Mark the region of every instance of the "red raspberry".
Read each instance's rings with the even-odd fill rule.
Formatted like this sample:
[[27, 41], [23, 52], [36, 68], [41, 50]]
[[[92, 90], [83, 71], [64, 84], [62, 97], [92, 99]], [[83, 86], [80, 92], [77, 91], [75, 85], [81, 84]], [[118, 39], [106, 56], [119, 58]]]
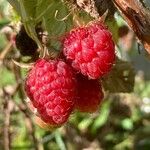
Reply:
[[112, 67], [113, 64], [115, 59], [115, 47], [114, 43], [112, 39], [112, 36], [110, 32], [102, 23], [98, 22], [93, 22], [84, 27], [80, 27], [72, 30], [66, 37], [63, 42], [63, 52], [67, 59], [71, 61], [72, 65], [73, 68], [80, 72], [84, 75], [91, 77], [89, 78], [95, 79], [109, 72]]
[[34, 67], [30, 70], [26, 79], [25, 85], [25, 89], [28, 96], [37, 110], [39, 114], [43, 121], [52, 125], [60, 125], [66, 122], [73, 109], [75, 101], [75, 94], [76, 84], [75, 77], [71, 68], [64, 62], [60, 60], [53, 60], [39, 59], [34, 65]]
[[103, 94], [101, 86], [98, 80], [90, 80], [87, 78], [83, 76], [79, 75], [77, 78], [77, 87], [78, 91], [76, 103], [75, 108], [77, 108], [79, 111], [84, 112], [94, 112], [98, 109], [101, 102], [103, 98]]

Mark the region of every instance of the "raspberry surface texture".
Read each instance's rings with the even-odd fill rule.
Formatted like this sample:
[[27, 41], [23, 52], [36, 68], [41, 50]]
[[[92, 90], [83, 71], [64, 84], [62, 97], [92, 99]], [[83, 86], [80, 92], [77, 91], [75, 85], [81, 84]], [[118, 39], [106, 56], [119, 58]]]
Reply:
[[37, 108], [38, 114], [44, 122], [48, 123], [52, 125], [60, 125], [66, 122], [74, 107], [75, 101], [76, 81], [72, 68], [66, 64], [66, 63], [61, 60], [52, 60], [40, 59], [35, 62], [35, 63], [33, 67], [29, 72], [26, 79], [25, 84], [25, 90], [28, 96], [32, 102], [34, 107]]
[[81, 75], [78, 75], [77, 80], [77, 87], [78, 91], [77, 96], [75, 107], [78, 110], [82, 112], [87, 112], [92, 113], [98, 110], [99, 107], [101, 103], [103, 98], [103, 94], [102, 90], [101, 85], [98, 80], [89, 80], [88, 78]]
[[115, 47], [114, 42], [113, 42], [111, 33], [102, 23], [98, 22], [93, 22], [84, 27], [79, 27], [70, 31], [66, 36], [63, 41], [63, 52], [66, 57], [71, 63], [73, 68], [78, 71], [92, 79], [96, 79], [108, 73], [111, 69], [115, 60]]

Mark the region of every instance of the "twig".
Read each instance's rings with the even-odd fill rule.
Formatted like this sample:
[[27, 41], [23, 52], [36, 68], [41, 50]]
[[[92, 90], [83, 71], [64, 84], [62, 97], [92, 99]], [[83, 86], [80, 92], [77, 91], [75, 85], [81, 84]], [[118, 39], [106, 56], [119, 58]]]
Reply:
[[149, 21], [150, 15], [150, 11], [146, 8], [145, 7], [139, 0], [129, 0], [131, 1], [123, 0], [113, 0], [113, 1], [115, 5], [121, 13], [124, 18], [128, 24], [132, 29], [138, 38], [141, 43], [143, 43], [143, 44], [145, 48], [149, 53], [150, 55], [150, 19]]
[[79, 7], [89, 14], [94, 18], [98, 19], [99, 18], [99, 14], [96, 7], [95, 6], [95, 1], [93, 0], [83, 0], [85, 1], [81, 0], [83, 1], [79, 0], [76, 0], [76, 3], [78, 7]]
[[9, 42], [5, 48], [6, 49], [2, 50], [2, 52], [0, 54], [0, 60], [3, 60], [9, 51], [10, 52], [12, 50], [13, 44], [12, 42]]
[[[75, 126], [72, 124], [70, 123], [69, 122], [65, 128], [66, 136], [66, 140], [67, 140], [72, 143], [74, 143], [75, 149], [85, 149], [83, 148], [89, 146], [89, 142], [87, 140], [84, 136], [80, 136], [77, 131]], [[72, 137], [74, 138], [69, 138]]]
[[21, 76], [21, 69], [17, 66], [14, 63], [13, 70], [15, 75], [16, 81], [18, 84], [18, 89], [19, 90], [15, 91], [19, 93], [19, 96], [22, 102], [22, 104], [18, 104], [14, 102], [15, 104], [19, 109], [25, 116], [25, 119], [26, 127], [28, 130], [30, 135], [31, 135], [35, 150], [41, 150], [43, 149], [35, 135], [35, 127], [33, 123], [32, 119], [27, 109], [27, 106], [24, 100], [25, 98], [24, 91], [22, 86], [23, 80]]
[[10, 150], [11, 144], [10, 139], [11, 141], [9, 128], [10, 126], [10, 117], [11, 109], [10, 105], [11, 107], [10, 103], [11, 104], [9, 100], [9, 95], [4, 91], [6, 90], [3, 90], [4, 96], [3, 94], [4, 100], [4, 119], [5, 117], [4, 124], [4, 150]]
[[35, 150], [43, 150], [43, 149], [40, 143], [39, 144], [39, 140], [36, 138], [35, 133], [35, 127], [32, 120], [30, 115], [27, 109], [27, 106], [26, 105], [22, 103], [23, 104], [17, 104], [14, 100], [13, 102], [17, 108], [19, 108], [20, 111], [24, 114], [25, 118], [25, 120], [26, 126], [28, 130], [30, 135], [31, 135], [34, 145]]
[[23, 104], [24, 103], [25, 105], [25, 100], [24, 102], [25, 97], [24, 93], [23, 86], [22, 87], [23, 80], [21, 76], [21, 71], [20, 67], [19, 67], [14, 64], [13, 65], [13, 70], [17, 84], [18, 84], [18, 93], [20, 98]]

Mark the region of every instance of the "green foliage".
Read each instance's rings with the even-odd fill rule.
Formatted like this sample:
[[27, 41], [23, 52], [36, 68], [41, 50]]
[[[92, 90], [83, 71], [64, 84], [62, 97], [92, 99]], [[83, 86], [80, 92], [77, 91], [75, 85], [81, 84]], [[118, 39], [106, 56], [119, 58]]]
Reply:
[[20, 7], [18, 0], [7, 0], [18, 13], [20, 13], [21, 12]]
[[106, 123], [109, 116], [110, 110], [111, 101], [105, 101], [101, 107], [99, 116], [94, 120], [92, 127], [92, 129], [91, 129], [94, 134], [96, 133], [99, 128], [100, 128]]
[[[140, 81], [135, 80], [135, 72], [131, 63], [120, 59], [117, 59], [112, 71], [101, 80], [106, 93], [105, 92], [106, 97], [103, 103], [97, 112], [90, 114], [75, 112], [71, 115], [69, 122], [60, 129], [52, 132], [43, 130], [34, 124], [35, 130], [35, 136], [38, 140], [38, 144], [42, 146], [46, 150], [52, 150], [83, 149], [86, 147], [95, 149], [95, 144], [99, 149], [110, 150], [129, 150], [134, 148], [136, 150], [150, 150], [150, 145], [149, 140], [150, 135], [149, 126], [149, 114], [142, 111], [140, 106], [145, 107], [142, 101], [144, 97], [150, 98], [150, 82], [140, 78]], [[12, 5], [16, 12], [13, 12], [14, 20], [4, 18], [0, 20], [0, 30], [11, 21], [18, 20], [19, 16], [21, 16], [21, 21], [23, 22], [28, 33], [37, 43], [42, 48], [41, 42], [38, 39], [35, 30], [35, 26], [41, 22], [43, 28], [48, 32], [51, 41], [51, 46], [60, 51], [60, 44], [57, 40], [51, 40], [56, 37], [62, 36], [73, 27], [72, 15], [66, 16], [70, 13], [68, 7], [64, 4], [62, 0], [6, 0]], [[12, 150], [22, 149], [20, 150], [35, 149], [35, 143], [31, 137], [24, 113], [15, 106], [13, 111], [11, 113], [10, 123], [11, 141]], [[5, 119], [3, 111], [3, 104], [6, 101], [1, 93], [3, 89], [8, 85], [12, 86], [18, 82], [22, 84], [26, 73], [27, 69], [21, 69], [21, 81], [16, 81], [14, 72], [12, 68], [5, 64], [11, 62], [12, 54], [15, 53], [15, 57], [18, 56], [15, 50], [13, 52], [8, 54], [8, 58], [2, 63], [0, 59], [0, 110], [2, 110], [0, 114], [0, 124], [2, 124], [0, 130], [3, 131], [3, 126]], [[117, 15], [115, 20], [107, 22], [108, 26], [112, 32], [116, 43], [119, 41], [118, 31], [119, 27], [123, 25], [124, 21], [121, 16]], [[20, 91], [16, 92], [11, 98], [20, 105], [24, 104], [24, 94], [23, 96], [23, 101], [20, 96]], [[8, 41], [3, 33], [0, 37], [0, 52], [4, 49], [8, 42]], [[84, 12], [80, 11], [79, 13], [81, 18], [87, 22], [92, 19]], [[3, 142], [3, 137], [2, 132], [0, 132], [0, 143]], [[124, 94], [127, 98], [126, 99], [121, 96], [120, 92]], [[133, 92], [134, 89], [134, 93], [131, 93], [132, 97], [128, 94], [126, 94], [127, 92]], [[24, 109], [22, 110], [26, 112], [29, 110]], [[116, 106], [116, 101], [120, 104]], [[32, 118], [32, 114], [29, 111], [29, 113]], [[136, 51], [136, 47], [132, 50]], [[122, 111], [118, 111], [120, 107]], [[18, 90], [21, 90], [20, 86]], [[111, 96], [110, 93], [114, 93]], [[135, 83], [135, 89], [134, 86], [134, 81]], [[79, 148], [78, 146], [83, 146]]]
[[109, 29], [110, 29], [112, 33], [113, 39], [115, 42], [116, 44], [118, 42], [119, 36], [118, 38], [118, 33], [119, 25], [118, 25], [116, 20], [114, 19], [110, 19], [112, 20], [109, 20], [105, 23], [107, 24]]
[[[150, 97], [150, 81], [147, 81], [146, 83], [141, 80], [142, 81], [137, 82], [137, 83], [134, 89], [137, 93], [143, 97]], [[144, 89], [144, 90], [143, 91], [143, 89]]]
[[10, 21], [6, 19], [2, 19], [1, 21], [0, 19], [0, 29], [2, 29], [2, 28], [10, 23]]
[[[116, 63], [111, 72], [106, 76], [102, 79], [102, 83], [105, 89], [106, 90], [107, 90], [113, 93], [123, 92], [126, 93], [132, 92], [134, 88], [135, 72], [133, 68], [133, 67], [130, 62], [123, 61], [123, 60], [118, 59], [117, 58]], [[111, 86], [110, 84], [111, 82]]]
[[5, 68], [1, 67], [0, 70], [0, 79], [2, 79], [4, 80], [1, 80], [0, 84], [0, 88], [1, 87], [8, 85], [16, 83], [15, 82], [15, 78], [13, 72], [12, 72], [9, 70]]
[[[54, 36], [61, 35], [67, 31], [71, 28], [72, 22], [71, 17], [66, 18], [68, 19], [63, 20], [69, 13], [67, 8], [62, 1], [56, 0], [44, 0], [46, 1], [38, 0], [32, 0], [28, 1], [24, 0], [18, 0], [14, 1], [8, 0], [10, 3], [15, 9], [21, 17], [22, 22], [23, 22], [27, 32], [33, 39], [37, 42], [38, 46], [42, 48], [42, 45], [38, 39], [35, 30], [35, 26], [40, 22], [42, 22], [44, 27], [48, 31], [49, 35]], [[58, 43], [54, 46], [58, 47]], [[54, 15], [56, 14], [57, 11], [58, 13], [58, 15]]]
[[124, 129], [128, 130], [132, 130], [133, 128], [133, 123], [132, 119], [128, 118], [126, 118], [122, 120], [121, 124]]
[[6, 38], [4, 34], [1, 34], [0, 39], [0, 51], [6, 46], [7, 42], [6, 43]]
[[[66, 18], [66, 16], [68, 16], [69, 12], [68, 8], [66, 6], [62, 1], [56, 0], [44, 0], [46, 1], [38, 0], [33, 0], [29, 1], [23, 0], [13, 1], [9, 1], [16, 10], [21, 17], [22, 21], [24, 24], [28, 34], [36, 41], [39, 46], [39, 47], [43, 47], [41, 43], [38, 39], [35, 30], [35, 26], [40, 22], [41, 22], [48, 33], [51, 38], [52, 36], [52, 39], [56, 37], [62, 36], [68, 31], [72, 28], [73, 23], [72, 22], [72, 15], [70, 15], [70, 16]], [[133, 92], [135, 72], [134, 74], [134, 72], [131, 64], [127, 62], [122, 61], [118, 59], [116, 63], [116, 64], [111, 72], [108, 76], [104, 77], [103, 84], [105, 90], [108, 90], [113, 93], [118, 92]], [[111, 20], [113, 21], [108, 21], [107, 23], [113, 34], [113, 37], [117, 43], [118, 37], [118, 26], [116, 20]], [[59, 42], [55, 40], [51, 40], [51, 45], [54, 49], [59, 50], [60, 48], [60, 44]], [[109, 86], [111, 82], [113, 86]]]
[[84, 118], [86, 119], [82, 119], [82, 121], [78, 124], [78, 128], [82, 131], [86, 130], [93, 122], [93, 119], [91, 118]]
[[56, 142], [58, 145], [60, 150], [66, 150], [66, 147], [64, 142], [62, 138], [60, 133], [57, 131], [56, 130], [55, 135]]

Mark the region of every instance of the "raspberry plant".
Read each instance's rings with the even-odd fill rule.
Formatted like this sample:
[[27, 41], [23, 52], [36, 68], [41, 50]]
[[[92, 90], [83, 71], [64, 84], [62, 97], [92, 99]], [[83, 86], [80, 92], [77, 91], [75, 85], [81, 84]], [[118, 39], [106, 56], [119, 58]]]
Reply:
[[[7, 0], [13, 7], [11, 21], [12, 34], [7, 32], [6, 37], [10, 40], [10, 44], [0, 55], [1, 60], [8, 70], [13, 70], [17, 86], [13, 87], [14, 91], [8, 92], [10, 87], [2, 88], [2, 92], [4, 99], [15, 99], [16, 90], [22, 102], [14, 101], [13, 104], [24, 114], [28, 121], [27, 126], [32, 136], [32, 141], [37, 149], [39, 149], [37, 139], [34, 127], [36, 124], [45, 129], [53, 130], [52, 135], [56, 140], [60, 148], [64, 150], [67, 145], [64, 145], [60, 136], [61, 134], [66, 142], [68, 137], [77, 146], [75, 149], [84, 149], [83, 143], [76, 143], [76, 136], [80, 132], [81, 137], [85, 136], [86, 140], [95, 141], [100, 137], [103, 148], [110, 149], [109, 145], [113, 145], [113, 149], [117, 150], [120, 149], [120, 144], [116, 145], [113, 143], [121, 143], [121, 149], [131, 147], [131, 144], [128, 145], [123, 141], [133, 128], [140, 124], [136, 116], [132, 111], [137, 109], [135, 103], [133, 108], [128, 99], [122, 96], [122, 93], [129, 93], [133, 92], [135, 79], [135, 72], [130, 62], [123, 60], [123, 50], [130, 50], [133, 44], [134, 35], [125, 24], [118, 20], [123, 18], [118, 16], [117, 9], [121, 10], [124, 15], [126, 21], [145, 48], [149, 52], [149, 21], [147, 21], [149, 13], [143, 9], [144, 5], [140, 5], [140, 0], [134, 5], [135, 0], [123, 2], [120, 0], [109, 1], [93, 0], [39, 0]], [[7, 115], [9, 103], [7, 100], [4, 104], [5, 117]], [[118, 135], [117, 131], [120, 129], [127, 130], [127, 134]], [[122, 25], [126, 26], [128, 31], [120, 35]], [[118, 137], [113, 136], [104, 132], [109, 132], [114, 131]], [[8, 131], [8, 126], [6, 121], [4, 132]], [[23, 76], [22, 73], [24, 67], [26, 72]], [[28, 99], [28, 103], [23, 100], [26, 98]], [[136, 11], [140, 7], [142, 11]], [[123, 103], [121, 99], [127, 99]], [[15, 64], [11, 62], [12, 58]], [[7, 60], [3, 61], [6, 56]], [[46, 135], [46, 131], [42, 130]], [[136, 142], [140, 139], [136, 138]], [[126, 111], [122, 108], [127, 108]], [[127, 4], [122, 6], [125, 2]], [[122, 46], [120, 51], [120, 44]], [[73, 135], [75, 138], [71, 139]], [[7, 64], [12, 63], [10, 66]]]
[[[23, 24], [22, 30], [26, 31], [26, 35], [30, 36], [30, 41], [27, 43], [19, 38], [19, 33], [16, 37], [16, 46], [21, 49], [24, 49], [24, 54], [27, 52], [31, 57], [35, 55], [33, 52], [38, 51], [40, 55], [36, 62], [33, 62], [32, 68], [28, 73], [25, 84], [25, 90], [29, 98], [33, 105], [37, 110], [37, 115], [46, 123], [52, 126], [60, 126], [68, 121], [69, 116], [76, 108], [84, 112], [95, 112], [99, 107], [104, 95], [102, 89], [103, 88], [107, 91], [111, 92], [110, 88], [106, 88], [108, 83], [106, 82], [106, 76], [110, 77], [112, 74], [114, 66], [120, 65], [115, 62], [116, 58], [115, 43], [113, 40], [113, 32], [110, 31], [105, 23], [105, 15], [100, 17], [94, 8], [90, 11], [94, 11], [90, 15], [96, 19], [86, 16], [85, 18], [81, 17], [80, 10], [76, 11], [71, 3], [67, 2], [55, 1], [28, 1], [9, 1], [21, 17], [21, 20]], [[40, 38], [35, 27], [40, 23], [42, 29]], [[38, 50], [34, 49], [37, 43]], [[62, 17], [61, 12], [65, 12]], [[72, 80], [76, 80], [76, 85]], [[33, 39], [35, 45], [33, 48]], [[120, 91], [112, 91], [116, 93]], [[82, 4], [78, 3], [79, 7]], [[22, 45], [27, 46], [22, 48]], [[101, 81], [103, 84], [99, 85]], [[91, 6], [93, 6], [93, 2]]]

